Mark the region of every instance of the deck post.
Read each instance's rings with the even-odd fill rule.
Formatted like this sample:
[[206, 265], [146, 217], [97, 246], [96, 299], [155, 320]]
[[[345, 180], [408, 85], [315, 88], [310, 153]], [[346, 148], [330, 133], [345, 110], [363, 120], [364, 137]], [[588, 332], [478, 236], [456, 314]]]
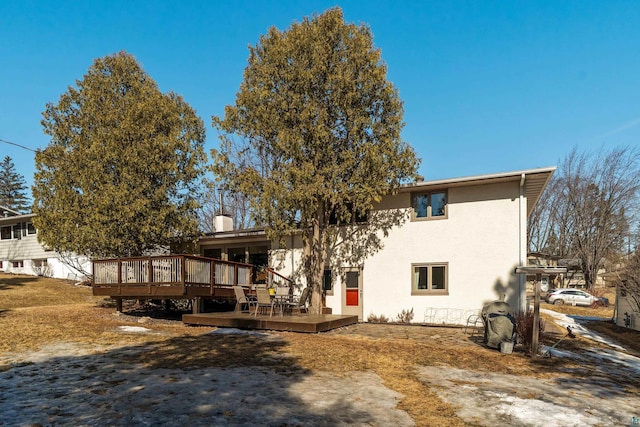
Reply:
[[515, 269], [515, 274], [535, 274], [536, 278], [534, 288], [534, 305], [533, 316], [532, 335], [531, 346], [530, 350], [532, 359], [535, 359], [537, 356], [539, 341], [540, 311], [540, 286], [542, 274], [559, 274], [568, 272], [566, 267], [524, 266], [520, 266]]
[[538, 353], [539, 335], [540, 313], [540, 293], [541, 273], [537, 273], [534, 288], [534, 301], [533, 324], [532, 332], [531, 353], [531, 358], [534, 359], [536, 358]]
[[210, 260], [209, 261], [209, 293], [212, 297], [214, 295], [215, 275], [215, 265], [214, 261]]
[[199, 297], [195, 297], [194, 299], [193, 297], [192, 308], [193, 314], [199, 314], [201, 311], [201, 307], [202, 299]]
[[123, 307], [122, 298], [115, 298], [116, 300], [116, 308], [117, 312], [118, 312], [122, 313], [123, 309]]
[[151, 294], [152, 284], [155, 283], [154, 272], [154, 265], [153, 261], [154, 261], [150, 255], [148, 258], [147, 256], [148, 264], [148, 284], [149, 294]]
[[121, 260], [119, 259], [117, 259], [117, 280], [118, 290], [118, 294], [121, 294], [122, 290], [121, 291], [122, 285], [122, 280], [121, 282], [122, 273], [122, 269]]

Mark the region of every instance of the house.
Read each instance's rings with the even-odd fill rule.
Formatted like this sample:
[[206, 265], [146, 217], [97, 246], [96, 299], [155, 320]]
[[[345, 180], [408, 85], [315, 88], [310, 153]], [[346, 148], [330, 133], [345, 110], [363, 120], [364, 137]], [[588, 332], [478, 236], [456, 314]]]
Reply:
[[638, 309], [638, 295], [633, 296], [629, 294], [629, 291], [622, 286], [618, 286], [616, 289], [616, 297], [614, 311], [614, 321], [617, 326], [628, 328], [638, 331], [640, 331], [640, 312]]
[[[33, 225], [32, 220], [35, 214], [21, 214], [8, 208], [0, 206], [0, 271], [8, 273], [14, 273], [43, 276], [76, 280], [81, 278], [77, 270], [70, 267], [61, 260], [60, 254], [48, 249], [38, 242], [37, 230]], [[90, 269], [92, 265], [84, 258], [73, 257], [74, 261], [79, 262]]]
[[605, 273], [601, 275], [602, 279], [607, 287], [616, 287], [616, 296], [614, 306], [614, 323], [618, 326], [633, 329], [640, 332], [640, 298], [638, 294], [637, 280], [633, 280], [630, 276], [637, 275], [637, 269], [631, 266], [634, 262], [631, 253], [622, 258]]
[[[558, 261], [560, 257], [540, 252], [529, 252], [527, 259], [527, 266], [548, 267], [558, 267]], [[553, 275], [543, 275], [541, 278], [541, 291], [545, 292], [550, 289], [560, 287], [564, 281], [564, 274], [555, 274]], [[527, 275], [527, 292], [533, 292], [536, 280], [536, 275]]]
[[[336, 314], [355, 314], [362, 320], [383, 316], [391, 320], [412, 318], [413, 322], [463, 324], [468, 314], [479, 311], [486, 302], [504, 299], [518, 312], [526, 308], [526, 281], [524, 275], [515, 275], [515, 267], [527, 264], [527, 245], [526, 222], [556, 168], [549, 167], [520, 171], [413, 183], [402, 187], [396, 194], [385, 196], [366, 218], [355, 218], [352, 224], [336, 226], [337, 243], [328, 253], [328, 261], [323, 280], [326, 307]], [[293, 277], [301, 287], [305, 279], [301, 276], [302, 244], [299, 236], [286, 237], [283, 245], [268, 240], [264, 229], [244, 230], [230, 230], [228, 221], [226, 229], [200, 238], [199, 245], [201, 255], [254, 263], [271, 267], [282, 275]]]

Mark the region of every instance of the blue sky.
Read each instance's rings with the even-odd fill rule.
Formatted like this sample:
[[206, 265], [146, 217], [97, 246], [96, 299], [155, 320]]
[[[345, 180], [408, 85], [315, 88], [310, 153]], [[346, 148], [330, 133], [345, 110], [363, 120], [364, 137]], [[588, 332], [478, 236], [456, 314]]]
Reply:
[[[574, 146], [582, 150], [639, 145], [640, 133], [640, 1], [345, 1], [340, 3], [319, 1], [120, 1], [0, 1], [0, 138], [34, 149], [45, 148], [49, 141], [40, 123], [46, 102], [57, 102], [59, 96], [84, 75], [95, 59], [122, 50], [132, 53], [164, 93], [170, 90], [182, 95], [207, 125], [207, 149], [219, 144], [210, 116], [222, 114], [225, 105], [234, 103], [248, 55], [247, 45], [255, 44], [271, 25], [284, 30], [294, 21], [337, 5], [343, 9], [346, 21], [369, 24], [388, 68], [388, 78], [398, 88], [405, 109], [403, 138], [415, 148], [422, 160], [420, 172], [428, 180], [517, 170], [556, 165]], [[0, 142], [0, 156], [10, 155], [30, 186], [34, 169], [33, 152]]]

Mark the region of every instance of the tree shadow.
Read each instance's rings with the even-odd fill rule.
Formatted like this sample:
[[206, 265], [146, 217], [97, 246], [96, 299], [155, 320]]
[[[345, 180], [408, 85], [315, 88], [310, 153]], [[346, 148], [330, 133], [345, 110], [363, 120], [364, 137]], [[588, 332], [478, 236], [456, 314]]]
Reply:
[[39, 280], [39, 277], [35, 276], [29, 276], [21, 275], [17, 276], [4, 273], [0, 273], [0, 291], [2, 290], [11, 289], [23, 286], [29, 283]]
[[[502, 300], [508, 303], [511, 308], [516, 312], [520, 311], [521, 303], [526, 309], [526, 295], [521, 297], [525, 299], [521, 301], [520, 290], [520, 275], [515, 273], [515, 266], [509, 274], [508, 282], [504, 283], [502, 279], [498, 278], [495, 282], [493, 288], [495, 296], [495, 300]], [[492, 302], [490, 301], [485, 301], [484, 303]]]
[[328, 267], [337, 272], [343, 273], [340, 267], [359, 267], [363, 265], [365, 260], [384, 248], [384, 241], [394, 227], [401, 227], [409, 218], [408, 213], [402, 209], [382, 209], [370, 211], [366, 223], [352, 224], [332, 227], [329, 231], [329, 244], [327, 250], [327, 257]]
[[[6, 423], [54, 425], [68, 423], [86, 425], [174, 425], [178, 424], [201, 425], [336, 425], [354, 421], [366, 425], [376, 422], [366, 410], [367, 406], [350, 394], [337, 392], [341, 386], [323, 390], [322, 384], [310, 377], [310, 372], [302, 367], [297, 359], [285, 352], [285, 342], [277, 337], [257, 333], [250, 335], [213, 334], [197, 336], [185, 336], [138, 346], [130, 346], [92, 355], [55, 357], [45, 360], [13, 365], [0, 373], [0, 413]], [[316, 389], [324, 404], [314, 404], [304, 392]]]

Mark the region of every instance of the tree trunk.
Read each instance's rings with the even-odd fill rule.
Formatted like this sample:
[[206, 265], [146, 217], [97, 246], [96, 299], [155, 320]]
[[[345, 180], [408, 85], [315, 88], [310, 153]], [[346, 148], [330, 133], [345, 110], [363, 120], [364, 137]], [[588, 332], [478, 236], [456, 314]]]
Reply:
[[311, 287], [312, 293], [310, 313], [321, 314], [323, 306], [322, 289], [322, 279], [326, 257], [326, 228], [322, 226], [324, 217], [324, 210], [322, 205], [317, 211], [312, 225], [304, 242], [304, 250], [306, 269], [307, 285]]

